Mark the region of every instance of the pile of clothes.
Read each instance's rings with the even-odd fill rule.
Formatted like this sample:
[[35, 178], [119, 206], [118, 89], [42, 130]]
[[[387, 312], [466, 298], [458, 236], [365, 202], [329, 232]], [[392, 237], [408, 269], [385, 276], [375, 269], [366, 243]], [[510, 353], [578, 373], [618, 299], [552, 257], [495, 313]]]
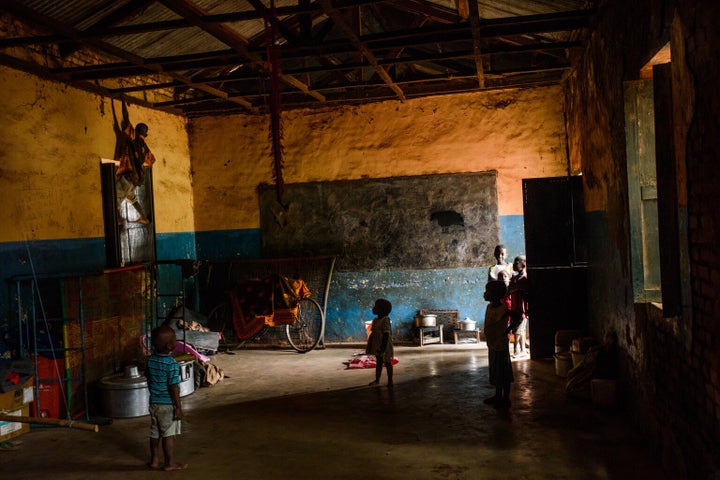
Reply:
[[[375, 355], [369, 355], [362, 352], [353, 355], [349, 360], [343, 363], [350, 369], [375, 368], [377, 363]], [[392, 357], [392, 365], [396, 365], [399, 361], [397, 357]]]

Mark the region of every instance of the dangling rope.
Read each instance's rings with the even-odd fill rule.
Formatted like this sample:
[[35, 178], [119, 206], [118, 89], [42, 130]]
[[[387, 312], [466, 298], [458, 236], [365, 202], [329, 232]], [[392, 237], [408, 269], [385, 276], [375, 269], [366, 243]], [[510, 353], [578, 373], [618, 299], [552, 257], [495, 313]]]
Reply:
[[270, 7], [265, 16], [265, 25], [267, 60], [267, 67], [269, 71], [269, 85], [270, 135], [272, 147], [273, 163], [273, 175], [276, 185], [276, 193], [279, 204], [285, 208], [283, 200], [284, 188], [284, 182], [282, 173], [283, 163], [281, 104], [281, 92], [282, 76], [280, 64], [280, 51], [277, 42], [277, 20], [274, 0], [270, 1]]
[[[39, 286], [39, 279], [34, 264], [30, 250], [29, 241], [25, 237], [25, 247], [31, 271], [32, 280], [34, 285], [33, 290], [34, 290], [31, 302], [35, 302], [35, 295], [37, 295], [37, 299], [43, 323], [50, 349], [52, 353], [52, 366], [55, 371], [55, 378], [58, 384], [65, 409], [68, 415], [70, 415], [69, 407], [67, 399], [67, 395], [60, 370], [57, 362], [56, 353], [56, 349], [54, 343], [41, 292]], [[37, 322], [34, 317], [31, 321], [35, 322], [31, 331], [37, 336]], [[36, 383], [40, 384], [39, 379], [36, 377]], [[32, 352], [37, 356], [38, 352]]]

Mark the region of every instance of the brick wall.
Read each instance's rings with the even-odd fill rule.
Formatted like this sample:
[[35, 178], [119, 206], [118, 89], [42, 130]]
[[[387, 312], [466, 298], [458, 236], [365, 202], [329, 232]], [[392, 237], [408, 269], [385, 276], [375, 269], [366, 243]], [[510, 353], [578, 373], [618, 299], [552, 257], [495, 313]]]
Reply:
[[[720, 354], [720, 257], [717, 247], [720, 230], [718, 152], [720, 97], [717, 91], [719, 31], [720, 14], [712, 2], [643, 0], [631, 3], [612, 0], [602, 3], [592, 39], [567, 84], [568, 145], [572, 162], [582, 164], [586, 203], [593, 233], [602, 237], [590, 241], [589, 291], [590, 323], [596, 337], [612, 331], [618, 334], [621, 389], [626, 413], [647, 436], [648, 444], [671, 478], [719, 478], [720, 467]], [[676, 159], [687, 178], [678, 182], [681, 230], [687, 234], [688, 266], [683, 279], [690, 288], [690, 304], [680, 318], [663, 318], [661, 309], [651, 304], [633, 305], [629, 246], [622, 82], [637, 79], [640, 67], [670, 40], [673, 54], [673, 87]]]

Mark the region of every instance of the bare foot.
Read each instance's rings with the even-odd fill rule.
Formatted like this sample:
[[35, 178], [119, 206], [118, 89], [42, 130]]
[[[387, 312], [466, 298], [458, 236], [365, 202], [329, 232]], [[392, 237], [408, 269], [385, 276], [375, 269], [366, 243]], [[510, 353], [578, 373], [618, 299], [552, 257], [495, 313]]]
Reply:
[[377, 380], [374, 381], [369, 383], [368, 386], [375, 386], [379, 384], [379, 381]]
[[174, 471], [183, 470], [187, 469], [188, 465], [189, 464], [185, 464], [177, 463], [176, 464], [168, 465], [164, 466], [163, 469], [165, 471]]
[[159, 463], [149, 462], [145, 465], [150, 469], [157, 469], [160, 467]]

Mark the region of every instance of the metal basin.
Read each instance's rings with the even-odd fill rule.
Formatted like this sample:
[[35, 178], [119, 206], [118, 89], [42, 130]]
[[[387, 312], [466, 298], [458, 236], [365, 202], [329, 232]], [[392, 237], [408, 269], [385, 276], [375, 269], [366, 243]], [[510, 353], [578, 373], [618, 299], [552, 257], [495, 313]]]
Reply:
[[122, 373], [102, 378], [100, 382], [102, 404], [105, 415], [114, 418], [127, 418], [149, 415], [149, 391], [146, 377], [139, 374], [138, 366], [127, 366]]
[[190, 355], [190, 356], [185, 355], [175, 358], [180, 367], [180, 375], [179, 394], [181, 398], [194, 392], [195, 388], [194, 373], [194, 357]]

